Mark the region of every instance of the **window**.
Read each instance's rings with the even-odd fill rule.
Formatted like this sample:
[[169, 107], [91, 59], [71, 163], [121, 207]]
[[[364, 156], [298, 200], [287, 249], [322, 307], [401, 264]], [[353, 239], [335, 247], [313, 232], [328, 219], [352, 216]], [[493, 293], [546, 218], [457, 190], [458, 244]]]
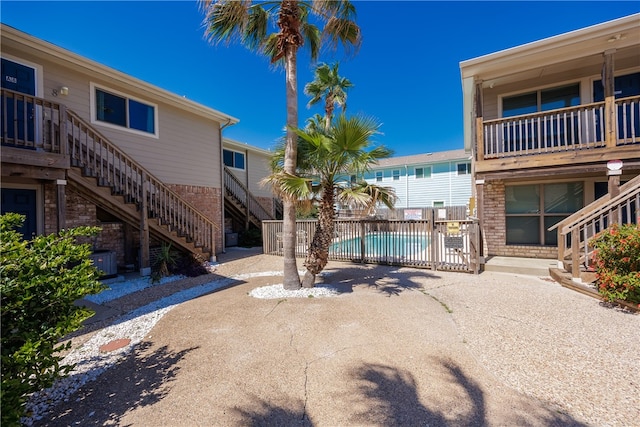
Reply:
[[419, 167], [415, 168], [415, 178], [417, 179], [430, 178], [431, 176], [431, 168], [429, 167]]
[[156, 110], [155, 106], [117, 94], [109, 92], [99, 88], [95, 88], [95, 120], [117, 126], [150, 134], [157, 135], [156, 126]]
[[471, 163], [458, 163], [457, 166], [457, 175], [466, 175], [471, 174]]
[[506, 186], [505, 190], [506, 206], [506, 243], [520, 245], [557, 245], [557, 231], [548, 232], [547, 229], [583, 207], [583, 184], [579, 182], [570, 182], [568, 183], [540, 184], [528, 185]]
[[[559, 116], [549, 118], [540, 125], [535, 125], [533, 121], [527, 120], [519, 120], [506, 125], [503, 130], [504, 152], [511, 152], [529, 149], [540, 149], [543, 143], [554, 147], [565, 145], [570, 141], [574, 141], [579, 132], [579, 122], [577, 116], [563, 117]], [[580, 105], [580, 84], [573, 84], [565, 86], [552, 88], [502, 98], [503, 118], [565, 108]]]
[[503, 108], [503, 117], [510, 117], [514, 116], [570, 107], [580, 105], [580, 87], [578, 83], [572, 85], [555, 88], [551, 88], [523, 94], [503, 98], [502, 102]]
[[443, 201], [433, 201], [432, 204], [433, 207], [436, 208], [440, 208], [445, 207], [445, 202]]
[[234, 168], [239, 169], [245, 169], [245, 157], [243, 153], [224, 149], [223, 152], [223, 161], [225, 166]]
[[375, 172], [376, 182], [381, 182], [383, 179], [383, 172], [381, 171], [377, 171]]
[[400, 170], [393, 170], [392, 173], [393, 180], [399, 180], [400, 178]]

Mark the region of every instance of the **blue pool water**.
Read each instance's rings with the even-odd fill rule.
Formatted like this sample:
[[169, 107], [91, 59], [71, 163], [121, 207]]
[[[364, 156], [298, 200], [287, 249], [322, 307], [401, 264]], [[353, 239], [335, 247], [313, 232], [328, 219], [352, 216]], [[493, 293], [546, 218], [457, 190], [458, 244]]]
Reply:
[[[412, 257], [418, 255], [428, 247], [429, 239], [427, 235], [408, 235], [389, 232], [380, 232], [365, 235], [364, 241], [365, 247], [365, 256], [370, 257], [390, 256], [391, 257]], [[354, 255], [359, 256], [361, 251], [361, 238], [353, 238], [334, 243], [330, 246], [329, 253], [335, 255], [349, 256]]]

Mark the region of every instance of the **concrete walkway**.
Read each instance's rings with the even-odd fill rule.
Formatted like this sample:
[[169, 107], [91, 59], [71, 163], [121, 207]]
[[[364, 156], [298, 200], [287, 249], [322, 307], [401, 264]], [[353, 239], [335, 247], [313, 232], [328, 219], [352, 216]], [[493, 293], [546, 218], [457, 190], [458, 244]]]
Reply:
[[[227, 426], [423, 426], [571, 426], [594, 425], [627, 426], [640, 419], [640, 382], [628, 373], [640, 364], [640, 316], [603, 306], [596, 300], [560, 287], [557, 283], [532, 276], [487, 272], [477, 275], [344, 263], [330, 263], [326, 281], [339, 287], [340, 296], [327, 298], [285, 298], [265, 301], [247, 295], [252, 289], [281, 282], [281, 277], [255, 277], [229, 288], [184, 303], [167, 313], [131, 354], [54, 409], [50, 418], [36, 425]], [[281, 269], [282, 258], [256, 254], [248, 258], [221, 260], [219, 273], [229, 275]]]

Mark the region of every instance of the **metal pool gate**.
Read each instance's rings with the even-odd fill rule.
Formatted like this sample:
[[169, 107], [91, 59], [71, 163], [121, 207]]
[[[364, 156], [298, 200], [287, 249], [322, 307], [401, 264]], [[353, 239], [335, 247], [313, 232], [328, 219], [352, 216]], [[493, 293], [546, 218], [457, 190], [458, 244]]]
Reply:
[[[347, 261], [378, 264], [383, 264], [468, 272], [478, 274], [480, 270], [480, 247], [479, 226], [477, 220], [390, 220], [336, 220], [334, 238], [329, 251], [329, 259], [333, 261]], [[282, 255], [282, 221], [269, 221], [263, 221], [263, 251], [267, 254]], [[317, 220], [297, 220], [296, 257], [306, 257], [308, 248], [315, 233]]]

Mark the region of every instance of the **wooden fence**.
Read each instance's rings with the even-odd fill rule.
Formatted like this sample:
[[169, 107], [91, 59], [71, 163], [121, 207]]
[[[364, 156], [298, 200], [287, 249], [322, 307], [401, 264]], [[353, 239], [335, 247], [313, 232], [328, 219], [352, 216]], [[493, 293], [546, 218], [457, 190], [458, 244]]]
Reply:
[[[479, 273], [480, 267], [480, 246], [479, 229], [477, 220], [436, 220], [432, 218], [419, 220], [381, 220], [377, 219], [355, 220], [335, 220], [335, 235], [329, 251], [329, 260], [407, 266], [437, 270], [449, 270]], [[267, 254], [282, 255], [282, 221], [263, 221], [263, 251]], [[297, 220], [297, 234], [296, 257], [305, 257], [316, 230], [316, 220]]]

